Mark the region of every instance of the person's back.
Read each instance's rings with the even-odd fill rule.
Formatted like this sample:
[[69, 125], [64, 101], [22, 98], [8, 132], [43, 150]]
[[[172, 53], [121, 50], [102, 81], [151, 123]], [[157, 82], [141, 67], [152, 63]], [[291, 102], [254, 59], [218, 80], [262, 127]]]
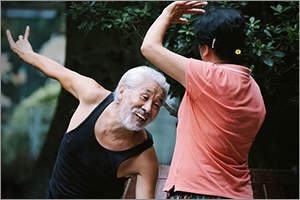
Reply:
[[[175, 149], [167, 182], [165, 188], [167, 192], [175, 185], [175, 190], [195, 193], [215, 195], [230, 198], [253, 198], [252, 193], [248, 163], [248, 155], [253, 141], [263, 121], [265, 114], [264, 104], [258, 86], [250, 75], [250, 69], [236, 65], [224, 65], [218, 66], [211, 63], [190, 59], [186, 67], [186, 73], [187, 81], [186, 94], [181, 103], [178, 118], [177, 136]], [[239, 72], [247, 73], [247, 75]]]
[[[212, 8], [207, 12], [197, 7], [207, 5], [207, 2], [195, 1], [171, 2], [148, 30], [141, 47], [142, 54], [157, 67], [173, 78], [187, 89], [179, 108], [176, 143], [169, 174], [164, 190], [169, 193], [169, 198], [253, 198], [248, 165], [248, 156], [252, 143], [262, 124], [266, 113], [262, 96], [259, 87], [252, 78], [250, 69], [237, 64], [242, 60], [243, 48], [245, 44], [245, 22], [241, 14], [237, 10], [229, 8]], [[198, 49], [202, 60], [190, 59], [172, 52], [162, 46], [163, 37], [170, 24], [185, 23], [189, 21], [181, 16], [187, 14], [204, 14], [195, 22], [194, 33]]]

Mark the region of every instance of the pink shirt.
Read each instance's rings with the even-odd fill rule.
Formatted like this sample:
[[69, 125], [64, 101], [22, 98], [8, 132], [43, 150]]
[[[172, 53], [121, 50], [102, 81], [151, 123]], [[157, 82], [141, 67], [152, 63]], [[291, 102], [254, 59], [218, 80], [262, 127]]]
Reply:
[[164, 190], [168, 191], [175, 185], [175, 191], [181, 191], [202, 194], [220, 196], [230, 198], [248, 199], [253, 198], [253, 194], [252, 190], [248, 165], [248, 155], [253, 141], [263, 122], [266, 112], [264, 103], [259, 87], [250, 75], [250, 69], [237, 65], [227, 64], [219, 66], [211, 63], [193, 59], [189, 59], [186, 65], [186, 92], [180, 106], [178, 116], [177, 138], [169, 174]]

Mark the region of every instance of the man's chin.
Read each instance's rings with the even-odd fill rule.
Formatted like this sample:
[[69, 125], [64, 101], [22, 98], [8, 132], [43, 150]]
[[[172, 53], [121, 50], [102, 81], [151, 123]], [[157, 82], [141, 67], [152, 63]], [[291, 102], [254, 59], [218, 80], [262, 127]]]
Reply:
[[131, 122], [126, 121], [128, 122], [125, 121], [127, 120], [123, 121], [123, 124], [128, 130], [133, 131], [140, 131], [144, 129], [151, 121], [147, 120], [148, 121], [133, 121], [133, 119], [131, 119]]
[[148, 123], [146, 123], [142, 125], [137, 125], [129, 127], [127, 125], [128, 128], [126, 129], [133, 131], [140, 131], [144, 129], [146, 125], [150, 124]]

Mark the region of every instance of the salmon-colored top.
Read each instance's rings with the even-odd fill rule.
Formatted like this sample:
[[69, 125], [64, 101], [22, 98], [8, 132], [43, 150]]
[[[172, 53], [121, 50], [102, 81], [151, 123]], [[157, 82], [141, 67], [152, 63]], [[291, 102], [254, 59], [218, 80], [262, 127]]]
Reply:
[[186, 65], [186, 92], [180, 106], [178, 116], [177, 138], [169, 174], [164, 191], [168, 191], [175, 185], [175, 191], [179, 191], [218, 196], [230, 198], [247, 199], [253, 198], [253, 194], [248, 166], [248, 156], [252, 143], [264, 120], [266, 112], [262, 96], [259, 87], [250, 75], [250, 69], [237, 65], [227, 64], [219, 66], [211, 63], [193, 59], [189, 59]]

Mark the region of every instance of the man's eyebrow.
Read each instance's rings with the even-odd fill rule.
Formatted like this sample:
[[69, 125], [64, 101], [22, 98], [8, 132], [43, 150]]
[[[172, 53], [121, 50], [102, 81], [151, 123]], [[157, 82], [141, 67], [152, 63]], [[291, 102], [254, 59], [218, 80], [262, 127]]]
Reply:
[[[153, 94], [153, 92], [147, 88], [145, 88], [145, 91], [151, 94]], [[163, 104], [163, 99], [161, 98], [159, 98], [161, 104]]]
[[150, 90], [146, 88], [145, 91], [151, 93], [151, 94], [154, 93]]

